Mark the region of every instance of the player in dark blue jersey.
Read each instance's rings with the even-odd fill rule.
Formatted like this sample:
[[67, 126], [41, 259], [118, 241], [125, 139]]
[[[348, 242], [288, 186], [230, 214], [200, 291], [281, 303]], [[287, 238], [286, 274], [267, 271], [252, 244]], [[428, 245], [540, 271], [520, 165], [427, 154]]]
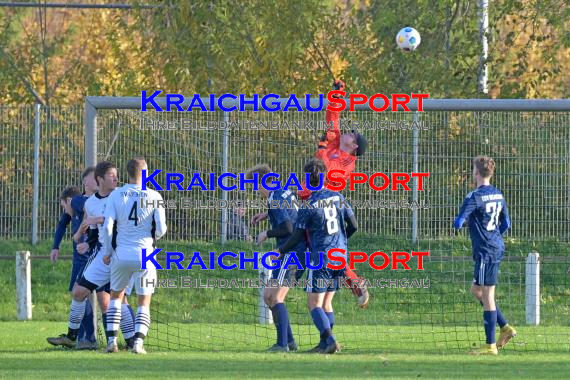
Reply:
[[[311, 352], [330, 354], [337, 352], [340, 348], [332, 331], [335, 322], [332, 302], [335, 292], [340, 288], [340, 282], [344, 277], [344, 269], [336, 270], [327, 268], [328, 261], [327, 252], [332, 249], [345, 249], [345, 254], [334, 254], [334, 256], [343, 255], [346, 260], [347, 245], [348, 239], [358, 228], [353, 211], [345, 202], [344, 197], [339, 193], [323, 189], [312, 193], [309, 199], [310, 206], [299, 210], [294, 232], [292, 237], [278, 249], [281, 254], [288, 252], [297, 245], [307, 230], [308, 232], [311, 250], [311, 266], [318, 266], [321, 262], [320, 269], [309, 269], [308, 276], [309, 283], [306, 290], [308, 297], [308, 306], [313, 320], [320, 333], [321, 340], [318, 346], [312, 349]], [[326, 174], [326, 168], [324, 162], [316, 158], [309, 161], [305, 166], [304, 171], [310, 174], [310, 182], [312, 186], [318, 185], [320, 175]]]
[[[294, 194], [289, 190], [285, 191], [281, 190], [270, 191], [260, 186], [259, 191], [262, 196], [268, 200], [268, 211], [254, 216], [252, 221], [254, 225], [268, 218], [272, 229], [262, 231], [257, 237], [257, 244], [261, 244], [268, 238], [275, 238], [278, 247], [286, 242], [292, 234], [294, 225], [297, 219], [297, 210], [292, 205], [296, 199]], [[272, 270], [272, 278], [278, 281], [278, 287], [265, 287], [264, 292], [264, 300], [271, 310], [277, 333], [277, 343], [268, 350], [271, 352], [282, 352], [297, 351], [298, 347], [294, 339], [289, 320], [288, 311], [284, 302], [289, 290], [288, 284], [292, 279], [291, 270], [286, 268]], [[247, 171], [246, 177], [251, 180], [256, 172], [259, 179], [272, 172], [268, 165], [257, 165]], [[304, 237], [292, 249], [301, 263], [305, 262], [306, 243]], [[295, 281], [303, 275], [303, 269], [299, 268], [295, 273]], [[286, 263], [286, 255], [281, 262]]]
[[[72, 230], [72, 234], [76, 233], [83, 220], [83, 207], [87, 198], [97, 190], [97, 186], [94, 176], [94, 167], [88, 167], [82, 174], [82, 178], [84, 193], [80, 193], [79, 189], [72, 187], [66, 188], [62, 193], [60, 197], [60, 204], [64, 210], [60, 218], [54, 237], [51, 254], [51, 259], [55, 264], [59, 255], [59, 248], [68, 226], [71, 222]], [[92, 305], [87, 301], [85, 312], [78, 335], [76, 348], [80, 350], [85, 349], [97, 349], [97, 344], [94, 330]], [[75, 283], [79, 278], [88, 261], [89, 255], [85, 255], [88, 251], [88, 243], [82, 243], [76, 244], [73, 240], [73, 254], [72, 269], [68, 291], [71, 291]]]
[[[483, 316], [486, 339], [486, 345], [471, 353], [494, 355], [498, 354], [498, 348], [504, 347], [516, 334], [515, 329], [508, 324], [495, 301], [495, 288], [497, 284], [499, 268], [505, 249], [502, 236], [511, 226], [506, 203], [502, 192], [489, 183], [495, 169], [495, 163], [492, 158], [485, 156], [479, 156], [473, 159], [473, 176], [476, 182], [477, 189], [468, 194], [454, 223], [454, 228], [459, 230], [467, 220], [473, 249], [474, 271], [474, 278], [471, 293], [482, 303], [484, 310]], [[495, 335], [496, 323], [500, 328], [500, 336], [497, 342]]]

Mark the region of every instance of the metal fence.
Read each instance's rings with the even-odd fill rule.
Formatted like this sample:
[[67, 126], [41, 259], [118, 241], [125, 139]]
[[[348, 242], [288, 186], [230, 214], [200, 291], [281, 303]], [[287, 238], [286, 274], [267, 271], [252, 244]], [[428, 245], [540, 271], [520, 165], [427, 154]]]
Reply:
[[[317, 128], [272, 130], [266, 126], [275, 121], [312, 121], [314, 126], [324, 119], [324, 113], [202, 112], [151, 112], [141, 114], [139, 98], [88, 98], [85, 106], [41, 108], [37, 106], [15, 107], [0, 107], [0, 173], [2, 208], [0, 212], [0, 234], [3, 238], [41, 240], [50, 238], [60, 213], [58, 194], [65, 186], [80, 185], [79, 175], [84, 166], [105, 158], [116, 162], [124, 179], [126, 161], [134, 155], [145, 156], [152, 167], [185, 174], [198, 173], [242, 172], [255, 163], [266, 162], [278, 173], [300, 172], [305, 161], [313, 155], [322, 130]], [[364, 185], [356, 192], [345, 192], [346, 197], [357, 200], [417, 201], [427, 209], [362, 209], [357, 212], [363, 231], [368, 233], [430, 239], [451, 234], [450, 221], [466, 193], [471, 188], [470, 159], [477, 154], [489, 154], [497, 161], [497, 172], [493, 182], [506, 194], [514, 224], [511, 236], [527, 240], [553, 239], [567, 241], [570, 237], [570, 127], [570, 100], [425, 100], [425, 113], [399, 112], [376, 113], [363, 109], [341, 115], [347, 126], [369, 122], [385, 123], [420, 121], [421, 128], [397, 129], [374, 129], [368, 124], [363, 131], [370, 143], [366, 156], [358, 160], [357, 172], [430, 172], [424, 192], [385, 191], [377, 194]], [[216, 241], [231, 236], [241, 218], [233, 210], [179, 209], [168, 211], [172, 235], [180, 239]], [[160, 121], [179, 126], [188, 118], [205, 127], [207, 121], [238, 121], [263, 122], [257, 129], [239, 129], [149, 130]], [[254, 193], [193, 190], [189, 192], [172, 191], [163, 194], [165, 198], [179, 201], [183, 196], [199, 200], [223, 199], [236, 200], [256, 199]], [[84, 113], [86, 118], [87, 135], [84, 132]]]
[[0, 222], [0, 236], [5, 239], [18, 239], [36, 241], [51, 238], [61, 212], [58, 199], [60, 191], [67, 186], [81, 186], [80, 174], [84, 165], [84, 140], [82, 107], [54, 107], [47, 109], [33, 106], [0, 107], [0, 197], [1, 201]]

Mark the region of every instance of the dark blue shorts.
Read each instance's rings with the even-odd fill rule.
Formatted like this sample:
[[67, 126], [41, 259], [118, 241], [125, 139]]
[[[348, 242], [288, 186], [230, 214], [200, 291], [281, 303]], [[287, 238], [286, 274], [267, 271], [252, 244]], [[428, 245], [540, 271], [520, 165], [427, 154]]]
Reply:
[[[304, 268], [305, 264], [304, 259], [304, 254], [302, 255], [296, 255], [300, 261], [302, 268], [296, 268], [297, 266], [293, 263], [286, 269], [282, 267], [278, 269], [273, 269], [272, 272], [271, 279], [278, 280], [278, 283], [281, 284], [285, 281], [289, 281], [289, 284], [293, 280], [291, 275], [294, 271], [295, 280], [299, 280], [303, 275], [305, 270]], [[282, 265], [286, 263], [288, 255], [285, 255], [282, 261]]]
[[341, 286], [341, 282], [344, 278], [345, 269], [338, 270], [334, 270], [326, 267], [324, 264], [323, 267], [317, 270], [309, 269], [308, 274], [308, 285], [305, 290], [306, 292], [311, 293], [316, 293], [333, 292], [338, 290]]
[[498, 278], [500, 262], [498, 263], [485, 262], [484, 260], [479, 259], [474, 261], [474, 273], [473, 284], [479, 286], [495, 286], [498, 282]]
[[72, 290], [75, 284], [81, 276], [88, 261], [88, 255], [81, 255], [74, 253], [72, 263], [72, 268], [69, 286], [69, 291], [73, 291]]

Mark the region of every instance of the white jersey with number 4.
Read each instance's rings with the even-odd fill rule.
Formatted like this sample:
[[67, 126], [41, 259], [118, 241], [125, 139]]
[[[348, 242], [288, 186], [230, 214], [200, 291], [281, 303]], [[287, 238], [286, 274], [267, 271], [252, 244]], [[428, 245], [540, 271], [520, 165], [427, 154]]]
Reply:
[[105, 222], [104, 229], [105, 245], [112, 250], [113, 228], [116, 224], [116, 256], [121, 260], [141, 260], [143, 247], [152, 252], [154, 240], [163, 236], [166, 230], [164, 207], [157, 207], [158, 201], [162, 201], [162, 196], [152, 189], [142, 190], [141, 185], [128, 184], [114, 190], [109, 197], [105, 212]]

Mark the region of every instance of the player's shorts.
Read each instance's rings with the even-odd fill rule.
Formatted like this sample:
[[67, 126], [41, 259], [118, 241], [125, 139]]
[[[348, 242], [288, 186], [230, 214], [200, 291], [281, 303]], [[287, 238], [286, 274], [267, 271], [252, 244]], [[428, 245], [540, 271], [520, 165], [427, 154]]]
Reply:
[[479, 286], [494, 286], [498, 284], [498, 279], [499, 269], [500, 263], [496, 263], [486, 262], [483, 260], [479, 259], [474, 261], [474, 275], [473, 284]]
[[76, 282], [80, 279], [86, 265], [87, 265], [89, 258], [87, 255], [74, 254], [73, 256], [71, 276], [70, 275], [69, 291], [73, 291], [72, 290]]
[[[290, 283], [292, 282], [293, 276], [297, 281], [301, 278], [305, 271], [304, 267], [305, 263], [302, 257], [298, 257], [302, 267], [298, 269], [296, 264], [293, 263], [286, 268], [282, 267], [278, 269], [273, 269], [272, 272], [271, 279], [277, 280], [280, 286], [286, 281]], [[288, 254], [283, 257], [282, 264], [286, 263], [290, 255]]]
[[103, 261], [103, 254], [101, 246], [97, 246], [92, 253], [81, 277], [77, 282], [80, 285], [92, 291], [97, 289], [97, 292], [105, 291], [110, 293], [109, 281], [110, 283], [110, 266], [105, 264]]
[[308, 274], [308, 284], [304, 291], [311, 293], [317, 293], [332, 292], [336, 291], [340, 288], [341, 282], [344, 278], [345, 269], [338, 270], [334, 270], [326, 267], [324, 264], [322, 267], [316, 270], [309, 269]]
[[148, 295], [153, 294], [157, 281], [157, 273], [155, 268], [147, 265], [147, 269], [141, 269], [141, 260], [126, 260], [122, 259], [116, 254], [112, 256], [111, 263], [111, 289], [114, 291], [118, 291], [129, 288], [135, 289], [137, 295]]

